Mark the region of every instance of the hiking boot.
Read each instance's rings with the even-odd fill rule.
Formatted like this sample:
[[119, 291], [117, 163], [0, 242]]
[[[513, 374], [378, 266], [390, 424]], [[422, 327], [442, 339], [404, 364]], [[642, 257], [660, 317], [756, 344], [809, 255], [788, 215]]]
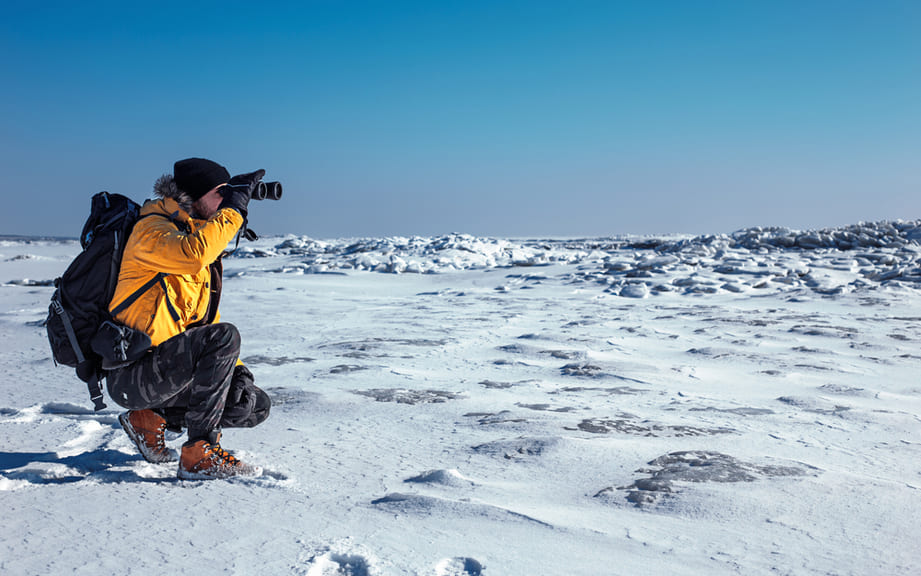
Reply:
[[144, 458], [150, 463], [162, 463], [176, 461], [175, 453], [166, 446], [165, 440], [166, 420], [154, 411], [147, 409], [143, 410], [134, 410], [123, 413], [117, 418], [128, 435], [135, 444]]
[[187, 442], [182, 448], [178, 472], [178, 478], [188, 480], [222, 479], [237, 476], [259, 476], [262, 472], [261, 468], [245, 464], [221, 448], [220, 444], [216, 442], [210, 444], [208, 440], [199, 440], [195, 442]]

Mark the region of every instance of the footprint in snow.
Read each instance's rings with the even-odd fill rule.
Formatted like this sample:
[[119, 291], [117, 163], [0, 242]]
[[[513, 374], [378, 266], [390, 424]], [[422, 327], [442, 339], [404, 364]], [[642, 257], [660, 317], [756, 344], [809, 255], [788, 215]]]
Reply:
[[436, 576], [480, 576], [486, 568], [482, 564], [473, 558], [461, 557], [455, 558], [449, 558], [441, 560], [436, 566]]
[[324, 554], [314, 557], [308, 570], [305, 576], [371, 576], [372, 574], [369, 562], [363, 556], [344, 553], [330, 552]]

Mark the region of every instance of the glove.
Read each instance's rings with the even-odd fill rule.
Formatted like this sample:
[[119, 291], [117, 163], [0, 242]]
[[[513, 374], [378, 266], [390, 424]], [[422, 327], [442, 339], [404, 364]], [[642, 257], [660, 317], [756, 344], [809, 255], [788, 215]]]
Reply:
[[247, 185], [252, 190], [259, 181], [261, 181], [265, 173], [265, 169], [262, 169], [249, 173], [237, 175], [232, 177], [229, 182], [230, 185]]
[[245, 220], [248, 214], [248, 204], [251, 198], [252, 194], [259, 182], [265, 174], [265, 170], [261, 169], [253, 172], [232, 177], [228, 185], [223, 186], [219, 190], [223, 197], [222, 201], [218, 208], [226, 207], [238, 211]]
[[245, 185], [227, 185], [220, 188], [219, 191], [224, 198], [218, 208], [230, 208], [237, 211], [246, 220], [248, 213], [248, 204], [251, 198], [251, 189]]
[[235, 367], [225, 404], [225, 408], [220, 423], [220, 427], [253, 427], [264, 421], [269, 415], [272, 401], [266, 392], [255, 386], [253, 374], [243, 364]]

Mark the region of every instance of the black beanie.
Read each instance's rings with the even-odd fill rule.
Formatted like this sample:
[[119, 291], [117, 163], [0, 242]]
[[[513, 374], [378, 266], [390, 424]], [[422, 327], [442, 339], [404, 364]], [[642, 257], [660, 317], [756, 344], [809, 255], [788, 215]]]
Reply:
[[178, 188], [189, 195], [193, 200], [197, 200], [217, 186], [227, 183], [230, 179], [230, 175], [226, 168], [210, 160], [199, 158], [188, 158], [174, 163], [174, 180]]

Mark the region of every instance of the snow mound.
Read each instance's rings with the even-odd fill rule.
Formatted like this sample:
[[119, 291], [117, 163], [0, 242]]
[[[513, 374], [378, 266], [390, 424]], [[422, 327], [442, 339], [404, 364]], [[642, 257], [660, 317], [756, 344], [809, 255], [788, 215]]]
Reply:
[[830, 296], [882, 286], [921, 288], [921, 220], [862, 223], [838, 228], [804, 231], [775, 227], [754, 227], [727, 234], [694, 236], [622, 237], [587, 239], [498, 239], [455, 234], [433, 237], [398, 237], [330, 240], [324, 241], [303, 237], [270, 238], [238, 248], [233, 257], [246, 259], [257, 258], [273, 264], [262, 268], [263, 273], [304, 274], [343, 274], [357, 271], [396, 274], [426, 274], [510, 268], [542, 268], [545, 273], [510, 274], [497, 291], [506, 293], [517, 288], [532, 288], [554, 276], [576, 284], [597, 285], [608, 293], [630, 299], [644, 299], [667, 293], [694, 295], [761, 293], [802, 290]]
[[455, 469], [442, 469], [438, 470], [430, 470], [409, 478], [403, 482], [431, 485], [438, 485], [450, 487], [466, 487], [475, 485], [475, 482], [465, 477]]

